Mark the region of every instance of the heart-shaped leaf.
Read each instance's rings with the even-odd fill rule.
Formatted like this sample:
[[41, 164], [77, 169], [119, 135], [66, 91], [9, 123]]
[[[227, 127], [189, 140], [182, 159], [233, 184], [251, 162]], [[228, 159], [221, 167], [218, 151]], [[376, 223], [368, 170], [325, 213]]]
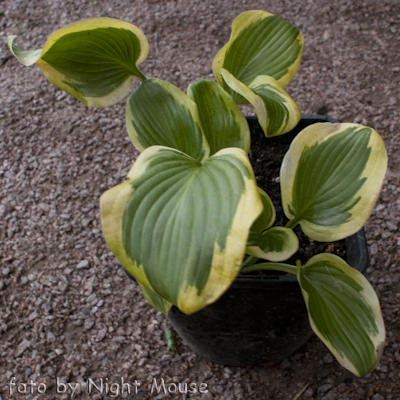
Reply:
[[320, 241], [333, 241], [342, 239], [356, 233], [365, 223], [369, 217], [380, 191], [387, 165], [387, 157], [384, 144], [378, 133], [372, 129], [361, 125], [348, 123], [339, 124], [325, 123], [316, 123], [301, 131], [293, 141], [283, 161], [280, 175], [282, 198], [285, 214], [290, 220], [286, 227], [293, 227], [299, 222], [304, 232], [311, 238]]
[[340, 258], [332, 254], [320, 254], [313, 257], [302, 267], [298, 267], [298, 278], [308, 311], [311, 326], [314, 331], [327, 346], [341, 365], [349, 370], [357, 376], [362, 376], [373, 369], [381, 356], [385, 343], [385, 330], [378, 299], [372, 287], [363, 275]]
[[243, 149], [233, 148], [221, 150], [201, 163], [177, 150], [160, 146], [152, 146], [141, 154], [128, 175], [128, 181], [108, 191], [101, 197], [102, 227], [107, 243], [124, 267], [141, 283], [158, 295], [188, 314], [195, 312], [218, 299], [228, 288], [239, 272], [244, 255], [250, 227], [262, 210], [262, 205], [249, 159]]

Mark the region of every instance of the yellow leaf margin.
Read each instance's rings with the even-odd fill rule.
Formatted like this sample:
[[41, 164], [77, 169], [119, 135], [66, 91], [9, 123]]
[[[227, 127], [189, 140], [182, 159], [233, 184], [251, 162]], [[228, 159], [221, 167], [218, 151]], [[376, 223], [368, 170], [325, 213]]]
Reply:
[[299, 245], [299, 241], [297, 235], [291, 229], [283, 227], [273, 227], [263, 232], [262, 236], [263, 235], [269, 234], [285, 234], [287, 239], [284, 243], [284, 248], [280, 251], [271, 251], [267, 252], [263, 251], [260, 247], [256, 246], [248, 246], [246, 249], [246, 254], [273, 262], [281, 262], [286, 260], [290, 258], [298, 249]]
[[[77, 32], [109, 27], [129, 30], [135, 34], [138, 38], [141, 46], [141, 53], [136, 63], [137, 66], [146, 59], [149, 49], [149, 45], [146, 37], [140, 29], [129, 23], [111, 18], [93, 18], [80, 21], [72, 24], [53, 33], [47, 41], [42, 51], [41, 57], [43, 57], [46, 53], [58, 39], [67, 34]], [[41, 58], [36, 62], [45, 76], [51, 83], [75, 97], [87, 106], [104, 108], [114, 104], [126, 96], [128, 93], [132, 84], [133, 78], [132, 76], [125, 80], [122, 85], [106, 96], [100, 97], [84, 97], [81, 93], [65, 83], [65, 76], [56, 70]]]
[[[220, 85], [223, 86], [223, 78], [221, 72], [225, 59], [225, 55], [231, 44], [237, 37], [240, 33], [257, 20], [262, 20], [271, 16], [273, 16], [273, 14], [260, 10], [253, 10], [244, 12], [234, 19], [232, 26], [232, 32], [228, 43], [223, 46], [214, 58], [212, 66], [213, 72]], [[304, 35], [300, 32], [297, 38], [302, 44], [300, 52], [295, 62], [290, 67], [287, 73], [277, 81], [284, 87], [289, 83], [298, 70], [300, 66], [304, 45]]]
[[[281, 135], [291, 131], [297, 125], [301, 118], [301, 113], [297, 105], [290, 96], [274, 78], [266, 75], [262, 75], [253, 80], [249, 86], [246, 85], [234, 77], [229, 71], [222, 69], [221, 74], [225, 81], [231, 88], [249, 101], [255, 109], [259, 123], [264, 132], [267, 137], [271, 137]], [[252, 89], [267, 84], [269, 89], [274, 91], [280, 98], [283, 105], [288, 110], [289, 118], [283, 121], [278, 130], [268, 136], [267, 133], [269, 124], [274, 115], [268, 115], [266, 106], [262, 97], [255, 93]]]
[[[332, 226], [326, 227], [303, 220], [299, 221], [302, 229], [306, 235], [315, 240], [322, 241], [336, 241], [352, 235], [362, 228], [368, 219], [379, 195], [383, 180], [386, 172], [387, 162], [387, 156], [384, 143], [379, 134], [371, 128], [367, 128], [371, 130], [371, 136], [368, 146], [371, 150], [370, 157], [361, 177], [359, 178], [367, 178], [364, 184], [356, 195], [362, 199], [351, 209], [351, 217], [349, 221], [336, 227]], [[280, 177], [281, 185], [282, 201], [285, 214], [290, 220], [296, 217], [290, 213], [289, 207], [293, 200], [293, 188], [296, 172], [300, 158], [305, 148], [320, 144], [334, 135], [339, 133], [349, 128], [356, 127], [360, 129], [366, 128], [365, 126], [352, 123], [331, 123], [330, 122], [313, 124], [300, 132], [293, 141], [282, 163]]]
[[[243, 177], [245, 184], [245, 190], [240, 200], [226, 241], [225, 250], [221, 252], [219, 246], [215, 243], [213, 259], [207, 281], [200, 295], [198, 295], [198, 289], [194, 286], [187, 286], [180, 289], [176, 306], [184, 313], [191, 314], [214, 302], [228, 289], [240, 270], [245, 252], [247, 238], [252, 224], [262, 211], [263, 207], [257, 188], [253, 171], [247, 155], [241, 148], [227, 148], [216, 153], [211, 157], [216, 157], [227, 154], [231, 154], [238, 158], [247, 168], [251, 174], [250, 179]], [[104, 236], [110, 248], [121, 263], [139, 282], [150, 290], [157, 293], [147, 278], [143, 265], [138, 265], [128, 257], [124, 248], [122, 238], [122, 221], [125, 208], [134, 191], [130, 181], [139, 178], [158, 151], [162, 149], [167, 149], [182, 153], [178, 150], [161, 146], [152, 146], [145, 150], [138, 158], [127, 176], [127, 181], [105, 192], [101, 197], [101, 221]]]
[[[385, 337], [386, 335], [384, 323], [380, 308], [378, 297], [370, 284], [363, 274], [351, 267], [341, 258], [333, 254], [327, 254], [323, 253], [312, 257], [304, 266], [299, 266], [297, 276], [308, 311], [309, 307], [309, 295], [301, 286], [301, 271], [312, 265], [313, 263], [326, 260], [331, 262], [348, 276], [362, 286], [363, 290], [360, 294], [371, 309], [375, 317], [375, 319], [379, 332], [377, 336], [369, 336], [375, 348], [375, 352], [376, 362], [378, 362], [383, 352], [385, 345]], [[332, 345], [329, 340], [322, 335], [316, 326], [309, 313], [309, 319], [311, 327], [316, 334], [324, 343], [342, 366], [350, 371], [357, 376], [360, 377], [359, 373], [346, 357], [338, 353], [338, 352]]]

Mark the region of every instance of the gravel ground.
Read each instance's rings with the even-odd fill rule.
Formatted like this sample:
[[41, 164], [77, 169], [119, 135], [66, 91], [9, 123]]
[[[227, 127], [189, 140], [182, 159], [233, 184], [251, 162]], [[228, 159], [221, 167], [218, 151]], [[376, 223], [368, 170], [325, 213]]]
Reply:
[[[387, 344], [379, 366], [375, 371], [360, 379], [341, 368], [318, 339], [313, 338], [296, 353], [277, 366], [250, 368], [226, 367], [209, 363], [197, 356], [178, 338], [179, 356], [169, 355], [162, 333], [163, 316], [147, 305], [136, 286], [129, 281], [104, 242], [99, 223], [99, 196], [108, 188], [122, 181], [138, 154], [128, 139], [124, 126], [124, 101], [107, 110], [87, 108], [47, 82], [37, 67], [25, 68], [12, 58], [0, 68], [0, 228], [0, 393], [3, 399], [10, 399], [7, 384], [15, 376], [15, 384], [37, 382], [32, 394], [14, 394], [15, 399], [70, 399], [72, 390], [57, 395], [57, 380], [77, 384], [84, 393], [87, 378], [104, 383], [141, 382], [138, 394], [119, 396], [134, 399], [188, 398], [215, 399], [293, 399], [308, 384], [300, 399], [343, 400], [400, 399], [400, 267], [399, 263], [400, 245], [400, 160], [399, 156], [400, 6], [398, 0], [363, 1], [293, 0], [280, 1], [230, 0], [214, 1], [154, 0], [150, 1], [106, 0], [97, 1], [3, 0], [0, 4], [1, 57], [7, 57], [6, 36], [18, 34], [17, 46], [31, 48], [41, 46], [53, 31], [83, 18], [105, 16], [123, 19], [139, 26], [146, 34], [151, 45], [149, 57], [142, 66], [145, 75], [165, 79], [184, 89], [195, 80], [212, 77], [211, 65], [214, 55], [229, 38], [231, 22], [241, 12], [251, 9], [262, 9], [278, 15], [300, 28], [305, 35], [305, 49], [301, 69], [287, 89], [305, 113], [326, 114], [341, 121], [357, 122], [374, 127], [384, 137], [390, 160], [384, 187], [371, 219], [366, 226], [371, 263], [367, 276], [380, 296], [387, 332]], [[154, 377], [169, 383], [187, 382], [208, 383], [209, 393], [201, 395], [151, 395], [148, 388]], [[93, 390], [92, 395], [74, 393], [74, 398], [106, 399], [111, 397]]]

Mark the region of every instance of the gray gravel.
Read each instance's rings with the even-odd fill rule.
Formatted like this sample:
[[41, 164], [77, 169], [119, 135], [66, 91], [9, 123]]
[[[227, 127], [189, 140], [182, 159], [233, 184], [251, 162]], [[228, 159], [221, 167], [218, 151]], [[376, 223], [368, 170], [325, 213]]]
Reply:
[[[231, 22], [239, 13], [249, 9], [263, 9], [278, 15], [299, 27], [304, 33], [306, 44], [300, 71], [287, 89], [298, 103], [303, 113], [326, 114], [341, 121], [357, 122], [374, 127], [384, 138], [390, 159], [388, 172], [380, 199], [366, 228], [371, 259], [368, 277], [379, 294], [388, 333], [385, 351], [377, 370], [360, 379], [341, 368], [318, 339], [313, 338], [298, 351], [279, 365], [263, 368], [226, 367], [209, 363], [197, 356], [178, 338], [179, 356], [170, 357], [162, 333], [163, 315], [148, 306], [135, 285], [128, 280], [103, 240], [99, 219], [99, 196], [108, 188], [122, 181], [138, 154], [131, 144], [124, 127], [124, 101], [107, 110], [88, 109], [46, 81], [37, 67], [26, 68], [11, 58], [0, 68], [0, 319], [0, 393], [3, 399], [9, 399], [7, 383], [15, 376], [15, 384], [35, 382], [34, 394], [15, 394], [14, 399], [69, 399], [71, 390], [57, 395], [57, 381], [78, 384], [82, 393], [74, 398], [106, 399], [95, 392], [84, 394], [87, 380], [115, 382], [141, 382], [139, 394], [121, 397], [133, 399], [189, 398], [214, 399], [292, 399], [308, 384], [301, 398], [331, 400], [400, 399], [400, 268], [399, 264], [400, 184], [399, 132], [400, 34], [400, 5], [398, 1], [330, 1], [326, 0], [288, 1], [225, 0], [221, 1], [115, 0], [94, 1], [6, 0], [0, 3], [0, 50], [2, 59], [10, 55], [6, 45], [6, 35], [18, 34], [17, 45], [31, 48], [43, 45], [49, 34], [69, 23], [85, 18], [99, 16], [120, 18], [138, 25], [149, 38], [150, 55], [143, 65], [145, 75], [165, 79], [184, 89], [195, 80], [212, 77], [211, 62], [218, 49], [228, 40]], [[154, 378], [170, 383], [188, 382], [207, 383], [211, 392], [201, 395], [150, 395], [148, 387]]]

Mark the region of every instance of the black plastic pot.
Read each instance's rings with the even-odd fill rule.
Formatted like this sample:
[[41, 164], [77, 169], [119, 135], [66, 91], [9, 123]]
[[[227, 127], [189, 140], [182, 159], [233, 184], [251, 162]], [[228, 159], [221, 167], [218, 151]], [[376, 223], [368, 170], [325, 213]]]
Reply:
[[[171, 310], [168, 317], [175, 329], [194, 352], [210, 361], [220, 364], [237, 366], [256, 365], [271, 365], [281, 361], [292, 354], [306, 342], [313, 334], [309, 324], [306, 307], [295, 275], [277, 275], [275, 276], [238, 276], [226, 293], [215, 303], [192, 315], [185, 315], [174, 306]], [[363, 272], [368, 267], [368, 256], [366, 248], [364, 230], [346, 239], [347, 258], [350, 265]]]
[[[217, 302], [192, 315], [185, 315], [175, 307], [170, 310], [168, 317], [175, 329], [195, 353], [218, 364], [241, 366], [252, 365], [270, 365], [281, 361], [293, 353], [305, 343], [313, 334], [309, 324], [307, 310], [295, 275], [277, 275], [260, 276], [250, 275], [239, 275], [232, 285]], [[254, 132], [259, 135], [256, 145], [268, 148], [280, 144], [289, 146], [294, 137], [305, 127], [318, 122], [338, 122], [328, 117], [313, 115], [304, 116], [294, 130], [284, 135], [273, 138], [264, 138], [256, 117], [247, 117], [253, 139]], [[362, 273], [366, 271], [369, 262], [364, 229], [360, 231], [345, 240], [347, 263]], [[134, 280], [133, 276], [127, 272], [128, 276]], [[255, 151], [253, 143], [251, 151]]]
[[[264, 276], [238, 276], [226, 293], [215, 303], [192, 315], [185, 315], [174, 306], [170, 311], [168, 317], [175, 329], [195, 353], [218, 364], [241, 366], [252, 365], [270, 365], [281, 361], [293, 353], [309, 339], [313, 333], [310, 327], [306, 307], [295, 275], [278, 275]], [[364, 273], [368, 265], [368, 257], [364, 229], [346, 239], [347, 261], [351, 266]], [[289, 145], [297, 133], [307, 126], [317, 122], [338, 122], [327, 117], [310, 115], [303, 117], [296, 128], [286, 135], [267, 139], [271, 145], [278, 142]], [[259, 123], [255, 117], [247, 117], [251, 131]]]

